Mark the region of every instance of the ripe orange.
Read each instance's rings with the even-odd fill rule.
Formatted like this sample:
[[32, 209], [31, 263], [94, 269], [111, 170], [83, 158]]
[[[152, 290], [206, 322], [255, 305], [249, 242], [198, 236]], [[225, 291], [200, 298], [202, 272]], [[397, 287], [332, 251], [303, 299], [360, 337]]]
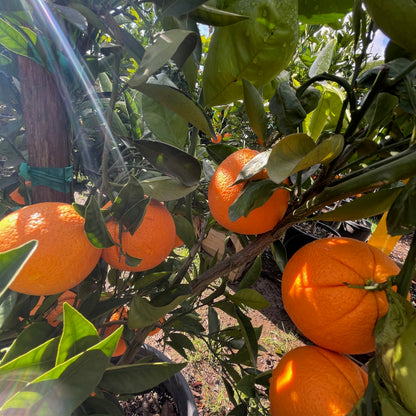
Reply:
[[368, 381], [368, 376], [358, 365], [344, 355], [315, 346], [302, 346], [294, 349], [285, 354], [273, 371], [270, 381], [269, 397], [270, 401], [270, 412], [272, 416], [345, 416], [351, 411], [356, 403], [364, 394]]
[[[109, 322], [127, 319], [128, 314], [127, 309], [123, 307], [122, 309], [116, 311], [112, 314], [110, 318]], [[126, 350], [127, 346], [122, 334], [119, 340], [118, 344], [113, 354], [113, 357], [123, 355]], [[103, 338], [106, 338], [119, 328], [121, 324], [110, 325], [106, 326], [104, 331]]]
[[84, 231], [84, 220], [74, 209], [70, 204], [55, 202], [44, 202], [23, 207], [0, 220], [0, 253], [17, 247], [31, 240], [38, 240], [38, 247], [22, 269], [10, 287], [13, 291], [31, 295], [47, 295], [61, 293], [75, 286], [85, 279], [94, 268], [100, 257], [101, 251], [93, 246], [89, 241]]
[[316, 240], [304, 246], [293, 255], [285, 267], [282, 278], [282, 296], [285, 309], [292, 320], [301, 332], [313, 342], [322, 347], [346, 354], [362, 354], [374, 351], [375, 343], [373, 332], [377, 320], [387, 312], [388, 304], [384, 291], [370, 291], [360, 288], [350, 288], [347, 284], [360, 286], [369, 285], [373, 282], [385, 282], [389, 276], [398, 274], [399, 269], [395, 262], [379, 250], [359, 240], [335, 237]]
[[[260, 152], [250, 149], [242, 149], [233, 153], [224, 160], [217, 168], [210, 182], [208, 190], [208, 201], [211, 212], [215, 220], [221, 225], [228, 230], [243, 234], [259, 234], [264, 233], [273, 229], [283, 216], [287, 210], [289, 198], [289, 191], [282, 189], [277, 189], [265, 204], [251, 211], [247, 217], [241, 217], [237, 220], [232, 222], [229, 217], [229, 209], [241, 192], [246, 182], [233, 185], [238, 175], [244, 166]], [[266, 172], [261, 172], [252, 179], [259, 179], [267, 177]]]
[[[156, 326], [154, 329], [149, 332], [148, 336], [152, 336], [158, 333], [161, 329], [159, 326]], [[164, 321], [164, 318], [163, 317], [159, 319], [159, 324], [161, 324], [162, 325]]]
[[[174, 221], [170, 213], [163, 204], [156, 200], [152, 199], [148, 205], [142, 222], [139, 227], [133, 235], [125, 231], [122, 232], [122, 248], [124, 252], [131, 256], [142, 259], [141, 263], [137, 266], [130, 266], [126, 264], [124, 255], [120, 256], [120, 249], [117, 245], [102, 250], [102, 257], [112, 268], [129, 271], [141, 271], [148, 270], [157, 266], [168, 256], [174, 246], [176, 235], [176, 230]], [[115, 242], [119, 243], [119, 224], [111, 219], [107, 224], [107, 228]]]
[[213, 137], [211, 137], [211, 141], [215, 144], [221, 143], [222, 139], [222, 135], [220, 134], [216, 134], [215, 138]]
[[[61, 319], [56, 319], [59, 318], [63, 311], [63, 303], [66, 302], [73, 306], [74, 306], [76, 298], [76, 294], [69, 290], [63, 293], [57, 300], [57, 305], [50, 311], [46, 317], [47, 322], [51, 325], [56, 327], [61, 321]], [[42, 304], [46, 297], [41, 296], [38, 302], [29, 314], [33, 316]]]

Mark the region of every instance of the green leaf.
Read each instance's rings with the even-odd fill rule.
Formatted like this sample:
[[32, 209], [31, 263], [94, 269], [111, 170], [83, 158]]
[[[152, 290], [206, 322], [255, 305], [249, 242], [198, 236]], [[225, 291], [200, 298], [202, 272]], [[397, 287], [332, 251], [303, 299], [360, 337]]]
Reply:
[[159, 176], [141, 181], [141, 184], [146, 195], [147, 195], [160, 201], [170, 201], [179, 199], [184, 197], [194, 191], [198, 187], [198, 183], [192, 186], [187, 186], [177, 179], [167, 176]]
[[283, 271], [288, 261], [287, 254], [284, 244], [279, 240], [276, 241], [271, 244], [271, 249], [273, 257], [275, 261], [281, 272], [283, 272]]
[[188, 248], [192, 247], [196, 239], [193, 225], [184, 217], [178, 215], [174, 215], [173, 218], [175, 223], [176, 231], [177, 236], [181, 239]]
[[244, 305], [256, 310], [264, 309], [270, 306], [270, 304], [260, 293], [255, 290], [251, 288], [244, 288], [239, 290], [233, 295], [229, 295], [228, 298], [239, 305]]
[[264, 179], [265, 180], [248, 182], [242, 194], [241, 193], [229, 209], [229, 217], [231, 221], [235, 221], [243, 216], [247, 217], [250, 212], [266, 203], [277, 188], [276, 184], [270, 180]]
[[412, 177], [398, 195], [392, 204], [386, 219], [388, 232], [391, 236], [408, 234], [416, 229], [416, 214], [415, 210], [416, 198], [416, 178]]
[[385, 122], [393, 117], [393, 109], [397, 106], [398, 102], [398, 98], [392, 94], [388, 93], [381, 92], [376, 98], [365, 114], [365, 118], [368, 123], [368, 131], [370, 134], [379, 129]]
[[245, 181], [251, 178], [262, 171], [262, 170], [266, 168], [268, 160], [271, 150], [267, 150], [256, 155], [245, 165], [238, 175], [234, 184]]
[[15, 279], [36, 249], [38, 245], [38, 240], [30, 240], [30, 241], [20, 246], [5, 252], [0, 253], [0, 300], [10, 285]]
[[329, 41], [321, 50], [309, 69], [309, 77], [312, 78], [317, 75], [321, 74], [328, 71], [331, 65], [333, 57], [337, 42], [336, 38]]
[[147, 47], [140, 64], [139, 68], [129, 82], [130, 87], [137, 89], [143, 84], [160, 68], [168, 62], [171, 58], [175, 60], [180, 68], [190, 55], [196, 46], [198, 35], [194, 32], [178, 29], [173, 29], [168, 31], [160, 33], [155, 42], [152, 46]]
[[247, 80], [243, 79], [243, 86], [244, 100], [245, 108], [250, 126], [261, 142], [265, 142], [267, 135], [267, 124], [268, 122], [266, 113], [264, 107], [263, 97], [261, 95], [254, 85]]
[[59, 345], [58, 352], [56, 358], [56, 366], [79, 354], [98, 343], [100, 340], [97, 330], [91, 322], [90, 322], [74, 308], [67, 303], [64, 303], [63, 308], [63, 330]]
[[169, 345], [177, 351], [186, 359], [188, 358], [185, 349], [189, 350], [190, 351], [195, 351], [195, 348], [189, 336], [185, 335], [181, 333], [171, 333], [169, 334], [170, 340]]
[[258, 344], [256, 334], [254, 329], [249, 318], [236, 306], [235, 309], [236, 317], [245, 340], [245, 345], [248, 351], [251, 362], [254, 368], [256, 368], [257, 359], [258, 351]]
[[0, 363], [1, 366], [27, 353], [50, 339], [55, 331], [53, 327], [46, 322], [34, 322], [34, 323], [25, 328], [16, 338], [3, 357]]
[[73, 8], [57, 4], [53, 4], [54, 9], [55, 9], [69, 22], [84, 33], [87, 33], [88, 23], [85, 17], [78, 11]]
[[178, 293], [178, 296], [168, 303], [161, 306], [156, 306], [146, 299], [138, 295], [135, 295], [132, 300], [130, 312], [128, 316], [128, 325], [129, 329], [142, 328], [152, 325], [171, 311], [189, 297], [191, 293], [189, 286], [187, 289], [182, 291], [182, 293]]
[[354, 0], [299, 0], [299, 18], [302, 23], [315, 24], [325, 24], [334, 22], [344, 17], [346, 13], [352, 10], [354, 4]]
[[100, 209], [98, 203], [94, 197], [91, 197], [85, 210], [85, 218], [84, 229], [88, 239], [96, 248], [105, 248], [113, 246], [115, 243], [107, 229], [105, 221]]
[[230, 155], [236, 151], [238, 150], [238, 149], [232, 146], [224, 144], [212, 144], [206, 146], [206, 149], [210, 157], [215, 163], [219, 164]]
[[52, 369], [31, 382], [20, 391], [4, 403], [0, 410], [6, 414], [8, 409], [12, 409], [16, 413], [18, 408], [24, 410], [32, 416], [42, 416], [48, 414], [70, 415], [90, 394], [93, 391], [100, 380], [109, 360], [101, 351], [95, 350], [93, 351], [88, 351], [79, 356]]
[[255, 376], [251, 374], [248, 374], [243, 377], [236, 385], [236, 389], [243, 393], [246, 396], [250, 398], [254, 398], [256, 393], [255, 382]]
[[32, 53], [33, 49], [24, 35], [7, 22], [7, 21], [0, 17], [0, 44], [9, 50], [19, 55], [27, 57], [32, 57]]
[[218, 9], [210, 6], [205, 3], [194, 10], [190, 13], [191, 17], [200, 23], [210, 26], [225, 26], [233, 24], [248, 19], [248, 17], [237, 13], [233, 13]]
[[191, 12], [201, 5], [207, 1], [205, 0], [175, 0], [168, 3], [166, 7], [162, 8], [161, 12], [163, 16], [174, 16], [178, 17], [187, 14]]
[[183, 184], [190, 187], [199, 184], [201, 173], [201, 167], [199, 161], [187, 153], [173, 146], [160, 142], [142, 139], [136, 144], [140, 152], [154, 167], [167, 174], [171, 175], [180, 179]]
[[217, 27], [212, 36], [204, 68], [202, 83], [203, 87], [205, 105], [212, 106], [229, 103], [241, 99], [243, 95], [242, 79], [246, 79], [259, 88], [270, 81], [287, 66], [296, 49], [298, 33], [297, 10], [297, 1], [289, 0], [258, 0], [254, 1], [238, 0], [229, 3], [224, 10], [249, 16], [249, 19], [227, 26]]
[[279, 131], [286, 135], [295, 133], [300, 125], [306, 117], [306, 113], [301, 103], [296, 95], [295, 90], [290, 86], [289, 82], [282, 82], [277, 86], [276, 91], [269, 104], [270, 112], [276, 116], [277, 120], [277, 124]]
[[243, 289], [249, 288], [256, 282], [260, 275], [262, 268], [262, 263], [261, 256], [257, 256], [255, 260], [248, 270], [244, 275], [241, 280], [238, 287], [239, 291]]
[[152, 83], [145, 83], [147, 84], [142, 84], [136, 88], [144, 94], [159, 103], [165, 106], [180, 116], [210, 137], [215, 137], [215, 133], [208, 115], [204, 112], [202, 108], [183, 92], [176, 88], [164, 85], [160, 85]]
[[187, 365], [184, 363], [178, 363], [157, 362], [153, 363], [138, 363], [130, 365], [123, 365], [111, 367], [106, 370], [100, 382], [99, 387], [104, 390], [117, 394], [137, 394], [155, 387], [183, 369]]
[[393, 202], [401, 192], [402, 188], [394, 188], [390, 189], [383, 189], [373, 193], [365, 194], [358, 198], [357, 198], [350, 202], [341, 205], [333, 210], [312, 217], [313, 220], [335, 221], [358, 220], [363, 218], [367, 218], [381, 214], [389, 210]]
[[134, 176], [130, 176], [126, 185], [122, 188], [111, 206], [111, 213], [114, 219], [119, 222], [132, 234], [136, 231], [142, 222], [145, 214], [147, 205], [150, 203], [150, 198], [145, 197], [144, 191], [139, 181]]
[[218, 314], [214, 308], [215, 307], [209, 306], [208, 311], [208, 336], [212, 336], [217, 333], [220, 329], [220, 321], [218, 315]]
[[[143, 119], [150, 130], [159, 140], [172, 145], [183, 150], [188, 140], [188, 123], [184, 118], [161, 103], [156, 101], [151, 98], [144, 95], [142, 99]], [[164, 83], [159, 85], [169, 85], [175, 89], [175, 85], [172, 83], [168, 84]]]

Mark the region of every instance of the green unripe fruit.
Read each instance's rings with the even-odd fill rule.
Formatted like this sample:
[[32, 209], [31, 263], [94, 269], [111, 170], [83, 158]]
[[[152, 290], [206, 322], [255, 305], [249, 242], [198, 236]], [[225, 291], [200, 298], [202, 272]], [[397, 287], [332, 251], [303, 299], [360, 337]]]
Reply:
[[404, 49], [410, 52], [416, 52], [416, 4], [415, 0], [364, 0], [365, 5], [371, 17], [382, 32], [386, 34], [391, 40]]

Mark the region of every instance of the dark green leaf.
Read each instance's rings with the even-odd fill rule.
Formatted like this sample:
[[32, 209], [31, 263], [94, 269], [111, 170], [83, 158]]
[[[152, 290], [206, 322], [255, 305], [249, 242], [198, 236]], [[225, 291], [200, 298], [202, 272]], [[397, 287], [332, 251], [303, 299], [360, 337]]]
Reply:
[[130, 312], [128, 316], [128, 325], [129, 329], [142, 328], [152, 325], [171, 311], [189, 297], [190, 293], [190, 289], [187, 294], [180, 294], [168, 304], [161, 306], [155, 306], [146, 299], [136, 295], [132, 300]]
[[230, 412], [229, 412], [227, 416], [246, 416], [248, 415], [248, 411], [247, 406], [245, 403], [240, 403]]
[[247, 115], [250, 126], [261, 142], [265, 142], [267, 135], [267, 126], [268, 122], [266, 112], [265, 113], [263, 98], [259, 92], [254, 85], [247, 80], [243, 79], [244, 102]]
[[175, 330], [192, 334], [198, 335], [205, 332], [206, 330], [200, 321], [200, 317], [198, 315], [190, 314], [180, 316], [171, 321], [168, 325], [171, 328]]
[[137, 394], [150, 389], [158, 385], [170, 377], [183, 369], [187, 365], [184, 363], [176, 364], [164, 362], [158, 362], [156, 363], [139, 363], [130, 365], [116, 366], [107, 369], [104, 374], [99, 385], [101, 389], [109, 391], [115, 394]]
[[227, 297], [237, 304], [241, 306], [247, 306], [253, 309], [258, 310], [264, 309], [270, 306], [270, 304], [260, 293], [255, 290], [251, 288], [246, 288], [242, 289], [239, 289], [234, 295], [230, 295]]
[[223, 144], [211, 144], [213, 145], [208, 145], [207, 144], [206, 149], [209, 155], [214, 161], [215, 163], [219, 164], [230, 155], [236, 151], [238, 150], [238, 149], [229, 145]]
[[271, 250], [273, 255], [273, 257], [281, 272], [283, 272], [288, 260], [286, 251], [285, 247], [281, 241], [277, 240], [278, 241], [273, 242], [271, 246]]
[[254, 368], [256, 367], [258, 348], [257, 338], [253, 326], [252, 326], [250, 318], [245, 315], [238, 307], [235, 307], [236, 317], [245, 340], [245, 344], [248, 350], [251, 362]]
[[354, 4], [354, 0], [299, 0], [299, 17], [302, 23], [317, 24], [325, 24], [334, 22], [344, 17], [346, 13], [352, 10]]
[[412, 177], [393, 202], [386, 219], [388, 232], [391, 236], [408, 234], [416, 229], [416, 178]]
[[141, 184], [146, 195], [147, 195], [160, 201], [170, 201], [179, 199], [184, 197], [194, 191], [198, 187], [198, 183], [192, 186], [187, 186], [177, 179], [172, 177], [166, 176], [157, 176], [152, 178], [141, 181]]
[[140, 152], [154, 167], [167, 174], [171, 175], [180, 179], [183, 184], [190, 187], [199, 184], [201, 173], [201, 167], [199, 161], [187, 153], [177, 148], [164, 143], [142, 139], [136, 144]]
[[176, 231], [177, 236], [181, 239], [188, 248], [192, 247], [195, 241], [195, 234], [193, 226], [187, 219], [182, 216], [175, 215], [173, 218], [175, 223]]
[[94, 197], [91, 197], [87, 206], [85, 209], [85, 218], [84, 229], [87, 236], [89, 240], [95, 247], [100, 248], [112, 247], [115, 243], [107, 229], [105, 221], [100, 209], [98, 203]]
[[143, 84], [160, 68], [164, 65], [172, 58], [176, 61], [178, 66], [181, 67], [189, 56], [190, 56], [196, 45], [198, 37], [197, 33], [178, 29], [173, 29], [168, 31], [160, 33], [154, 44], [146, 48], [146, 50], [140, 64], [139, 68], [129, 82], [130, 87], [137, 89]]
[[236, 384], [236, 389], [243, 393], [243, 394], [249, 398], [254, 398], [256, 393], [255, 384], [255, 376], [250, 374], [243, 376], [243, 378]]
[[207, 1], [205, 0], [173, 0], [175, 1], [168, 2], [167, 6], [163, 7], [161, 11], [163, 16], [174, 16], [178, 17], [189, 13]]
[[310, 87], [308, 87], [304, 92], [300, 98], [300, 102], [306, 113], [307, 114], [311, 112], [316, 109], [320, 100], [321, 96], [321, 92], [316, 88]]
[[333, 210], [318, 215], [311, 218], [315, 220], [334, 221], [359, 220], [363, 218], [367, 218], [381, 214], [389, 210], [393, 202], [401, 192], [402, 188], [393, 188], [391, 189], [383, 189], [376, 192], [363, 195], [361, 197], [357, 198], [352, 201], [341, 205]]
[[262, 263], [261, 256], [257, 256], [255, 260], [249, 269], [244, 275], [241, 280], [238, 286], [239, 290], [249, 288], [256, 282], [260, 275], [262, 268]]
[[211, 306], [208, 309], [208, 336], [212, 336], [217, 333], [220, 329], [220, 323], [219, 319], [218, 314], [215, 309]]
[[191, 17], [200, 23], [211, 26], [225, 26], [233, 24], [248, 19], [248, 17], [240, 14], [227, 12], [210, 6], [205, 4], [203, 4], [192, 12], [191, 13]]
[[187, 336], [181, 333], [171, 333], [169, 334], [170, 340], [169, 345], [175, 349], [177, 351], [186, 359], [188, 359], [185, 349], [186, 349], [190, 351], [195, 351], [195, 348], [189, 336]]
[[76, 27], [83, 32], [86, 33], [88, 28], [88, 23], [86, 18], [78, 11], [71, 7], [69, 7], [57, 4], [52, 5], [64, 18], [65, 19]]
[[175, 112], [204, 133], [209, 137], [215, 137], [215, 132], [208, 116], [198, 104], [196, 103], [183, 92], [178, 89], [163, 85], [159, 85], [152, 83], [146, 83], [139, 86], [136, 88], [144, 94]]
[[38, 240], [31, 240], [16, 248], [0, 253], [0, 300], [10, 285], [15, 279], [19, 273], [36, 249], [38, 245]]
[[266, 180], [248, 182], [243, 192], [229, 208], [229, 217], [231, 221], [235, 221], [239, 218], [243, 216], [247, 217], [251, 211], [265, 204], [277, 188], [275, 183], [269, 180], [265, 179]]
[[385, 121], [393, 117], [393, 109], [397, 106], [398, 102], [398, 98], [392, 94], [386, 93], [379, 93], [365, 114], [365, 118], [368, 123], [368, 131], [370, 134], [379, 129], [381, 125], [384, 125]]
[[274, 95], [270, 101], [269, 108], [270, 106], [270, 112], [276, 116], [278, 128], [283, 134], [288, 135], [296, 132], [299, 126], [306, 117], [306, 113], [301, 103], [297, 97], [294, 89], [290, 86], [289, 82], [281, 82], [278, 86]]

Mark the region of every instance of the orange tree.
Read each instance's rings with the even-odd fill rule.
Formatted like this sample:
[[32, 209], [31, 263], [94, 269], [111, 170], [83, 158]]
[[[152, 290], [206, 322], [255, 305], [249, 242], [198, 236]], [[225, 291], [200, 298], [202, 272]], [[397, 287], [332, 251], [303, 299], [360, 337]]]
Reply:
[[[95, 414], [122, 414], [115, 398], [148, 389], [182, 368], [183, 364], [154, 365], [134, 362], [139, 349], [153, 328], [163, 326], [163, 340], [186, 358], [194, 349], [193, 338], [201, 337], [214, 352], [220, 348], [221, 377], [234, 407], [231, 414], [269, 414], [265, 392], [271, 376], [256, 369], [262, 329], [253, 327], [245, 308], [265, 308], [269, 303], [251, 287], [261, 272], [261, 253], [270, 247], [281, 270], [286, 262], [282, 236], [295, 223], [320, 220], [338, 221], [374, 218], [386, 212], [389, 235], [411, 234], [415, 227], [416, 154], [414, 150], [416, 101], [413, 23], [386, 25], [404, 14], [414, 23], [414, 2], [408, 0], [373, 11], [374, 2], [313, 0], [155, 1], [54, 1], [0, 2], [1, 157], [2, 216], [33, 202], [71, 199], [84, 221], [85, 234], [95, 248], [114, 251], [118, 260], [132, 271], [109, 267], [103, 257], [85, 280], [72, 289], [77, 294], [76, 309], [66, 304], [63, 309], [63, 325], [51, 326], [44, 320], [61, 293], [48, 295], [34, 314], [29, 313], [38, 302], [37, 296], [18, 293], [8, 288], [42, 243], [42, 236], [1, 254], [1, 339], [3, 356], [0, 364], [1, 412], [15, 411], [22, 406], [32, 414]], [[413, 385], [400, 369], [400, 365], [415, 366], [407, 351], [413, 335], [413, 308], [390, 293], [389, 299], [394, 306], [378, 326], [376, 337], [376, 359], [370, 367], [369, 388], [356, 410], [356, 414], [381, 414], [389, 409], [414, 413], [406, 386]], [[260, 152], [236, 176], [242, 190], [227, 211], [231, 223], [261, 208], [271, 218], [274, 207], [263, 208], [276, 190], [290, 194], [286, 213], [272, 229], [260, 235], [237, 235], [244, 249], [211, 258], [201, 249], [210, 228], [221, 229], [227, 238], [233, 234], [214, 221], [208, 206], [208, 185], [219, 163], [243, 147]], [[123, 235], [138, 233], [145, 219], [150, 198], [161, 202], [172, 217], [183, 248], [172, 252], [151, 269], [140, 268], [140, 253], [130, 255], [128, 245], [123, 248]], [[383, 290], [396, 283], [400, 295], [407, 295], [414, 270], [416, 245], [412, 243], [406, 262], [393, 283], [364, 285], [366, 290]], [[377, 26], [392, 38], [383, 57], [371, 58], [370, 47]], [[230, 271], [247, 266], [235, 294], [226, 287]], [[122, 332], [127, 348], [115, 367], [109, 364]], [[49, 96], [28, 94], [36, 87], [27, 81], [44, 77]], [[235, 327], [222, 328], [218, 310], [235, 318]], [[127, 319], [109, 322], [114, 311], [122, 307], [128, 310]], [[409, 326], [394, 327], [395, 316], [405, 316]], [[104, 339], [106, 325], [125, 324]], [[208, 329], [201, 326], [200, 311], [208, 309]], [[53, 156], [69, 150], [70, 157], [57, 163]], [[18, 188], [23, 199], [17, 202], [9, 196]], [[407, 352], [398, 359], [396, 345]], [[174, 237], [162, 234], [163, 243]], [[225, 139], [215, 144], [218, 133]]]

